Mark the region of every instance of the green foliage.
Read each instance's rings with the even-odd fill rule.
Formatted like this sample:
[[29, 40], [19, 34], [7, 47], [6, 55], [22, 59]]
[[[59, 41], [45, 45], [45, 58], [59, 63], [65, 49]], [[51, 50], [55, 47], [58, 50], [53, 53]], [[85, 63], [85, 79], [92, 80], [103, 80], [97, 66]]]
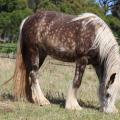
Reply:
[[54, 10], [59, 11], [59, 7], [58, 9], [57, 7], [52, 1], [48, 0], [44, 0], [43, 2], [42, 0], [38, 6], [38, 8], [45, 10]]
[[7, 38], [7, 39], [12, 40], [17, 40], [19, 28], [21, 22], [24, 18], [32, 13], [32, 9], [31, 11], [28, 7], [27, 9], [27, 4], [26, 0], [0, 0], [0, 35]]
[[0, 31], [1, 35], [2, 33], [6, 36], [10, 38], [9, 39], [13, 40], [14, 38], [16, 40], [18, 35], [19, 27], [22, 20], [27, 16], [31, 14], [31, 10], [26, 8], [27, 9], [21, 10], [14, 10], [14, 11], [10, 13], [6, 12], [1, 12], [0, 17]]
[[23, 19], [27, 16], [31, 14], [31, 10], [29, 9], [25, 9], [23, 10], [17, 10], [12, 12], [10, 16], [10, 22], [8, 26], [9, 26], [8, 30], [9, 28], [9, 33], [13, 35], [16, 35], [14, 36], [12, 37], [16, 37], [12, 39], [16, 39], [18, 35], [19, 29], [20, 24]]
[[15, 10], [21, 9], [25, 9], [26, 8], [26, 4], [25, 1], [21, 0], [23, 1], [17, 0], [0, 0], [0, 12], [4, 11], [7, 12], [11, 12]]
[[31, 10], [32, 8], [35, 13], [36, 9], [37, 11], [38, 5], [40, 2], [40, 0], [27, 0], [28, 5]]
[[3, 44], [0, 44], [0, 53], [12, 53], [10, 52], [15, 53], [16, 53], [16, 49], [17, 49], [16, 43], [7, 43]]
[[98, 4], [94, 2], [96, 1], [94, 0], [83, 0], [85, 1], [81, 0], [68, 0], [70, 1], [66, 0], [57, 0], [57, 3], [56, 0], [43, 0], [45, 1], [41, 1], [38, 6], [38, 9], [42, 10], [40, 9], [49, 10], [53, 10], [62, 12], [70, 14], [75, 14], [75, 15], [87, 12], [91, 12], [97, 14], [101, 16], [101, 15], [104, 16], [103, 10], [100, 9]]

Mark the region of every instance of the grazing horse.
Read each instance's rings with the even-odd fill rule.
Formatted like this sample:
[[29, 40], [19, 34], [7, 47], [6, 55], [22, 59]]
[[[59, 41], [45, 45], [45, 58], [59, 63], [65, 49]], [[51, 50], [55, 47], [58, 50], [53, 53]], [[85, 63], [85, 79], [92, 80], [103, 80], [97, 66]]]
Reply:
[[66, 62], [75, 62], [76, 66], [75, 75], [72, 83], [69, 88], [65, 107], [68, 109], [82, 110], [77, 101], [77, 91], [81, 84], [82, 78], [86, 65], [92, 64], [95, 69], [98, 76], [100, 85], [99, 90], [99, 96], [102, 110], [105, 112], [118, 112], [115, 106], [115, 102], [118, 91], [119, 83], [120, 68], [119, 59], [120, 59], [119, 52], [119, 48], [114, 36], [110, 29], [104, 21], [96, 15], [91, 13], [85, 13], [78, 16], [70, 15], [65, 14], [52, 11], [40, 11], [35, 14], [24, 19], [21, 25], [20, 30], [20, 37], [17, 56], [16, 66], [16, 70], [14, 78], [22, 81], [24, 78], [27, 82], [31, 81], [30, 87], [32, 100], [40, 105], [46, 105], [50, 104], [43, 94], [39, 84], [39, 79], [38, 81], [37, 73], [39, 69], [43, 63], [47, 55], [49, 55], [56, 59]]

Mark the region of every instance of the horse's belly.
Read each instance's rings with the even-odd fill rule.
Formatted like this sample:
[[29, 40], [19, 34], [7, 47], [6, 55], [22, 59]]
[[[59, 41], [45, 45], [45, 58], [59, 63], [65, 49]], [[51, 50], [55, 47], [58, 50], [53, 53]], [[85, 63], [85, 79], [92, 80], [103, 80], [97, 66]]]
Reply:
[[56, 59], [66, 62], [74, 62], [75, 60], [75, 52], [74, 51], [66, 50], [61, 49], [63, 50], [59, 49], [55, 50], [57, 49], [52, 49], [54, 50], [50, 50], [48, 53], [50, 56]]

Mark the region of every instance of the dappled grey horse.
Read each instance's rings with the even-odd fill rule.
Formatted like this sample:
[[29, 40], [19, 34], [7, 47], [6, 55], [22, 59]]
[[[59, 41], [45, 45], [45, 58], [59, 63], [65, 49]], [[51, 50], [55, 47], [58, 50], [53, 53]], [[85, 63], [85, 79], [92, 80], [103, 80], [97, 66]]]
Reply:
[[[82, 78], [86, 65], [92, 64], [95, 69], [98, 76], [100, 85], [99, 89], [99, 93], [102, 111], [107, 112], [118, 112], [115, 106], [115, 102], [118, 91], [119, 84], [120, 78], [119, 80], [120, 69], [119, 58], [120, 60], [118, 43], [116, 41], [110, 29], [104, 21], [100, 18], [94, 14], [90, 13], [85, 13], [78, 16], [69, 15], [61, 13], [50, 11], [40, 11], [35, 14], [24, 19], [21, 25], [20, 30], [20, 37], [17, 56], [16, 66], [16, 70], [14, 79], [28, 82], [31, 81], [29, 90], [31, 91], [31, 96], [28, 95], [28, 98], [31, 98], [36, 103], [40, 105], [46, 105], [51, 103], [47, 100], [44, 96], [40, 87], [38, 78], [37, 73], [39, 69], [43, 63], [47, 55], [49, 55], [56, 59], [66, 62], [75, 62], [76, 66], [75, 75], [73, 81], [70, 86], [67, 97], [65, 107], [68, 109], [82, 110], [77, 101], [77, 91], [80, 86]], [[19, 66], [25, 66], [23, 67], [17, 67]]]

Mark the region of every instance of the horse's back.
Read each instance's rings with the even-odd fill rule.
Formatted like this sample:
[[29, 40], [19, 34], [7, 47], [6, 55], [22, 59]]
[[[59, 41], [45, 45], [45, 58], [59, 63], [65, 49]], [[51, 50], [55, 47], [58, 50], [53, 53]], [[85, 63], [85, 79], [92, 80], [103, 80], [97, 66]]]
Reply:
[[45, 50], [47, 54], [48, 54], [56, 58], [60, 59], [64, 61], [74, 61], [77, 53], [84, 54], [91, 46], [92, 40], [94, 36], [94, 30], [95, 29], [91, 30], [91, 26], [88, 26], [84, 27], [84, 25], [82, 22], [83, 20], [76, 21], [74, 22], [70, 22], [77, 16], [69, 15], [52, 11], [41, 11], [39, 12], [28, 18], [28, 19], [24, 25], [23, 28], [24, 43], [27, 44], [29, 44], [29, 46], [33, 46], [36, 45]]

